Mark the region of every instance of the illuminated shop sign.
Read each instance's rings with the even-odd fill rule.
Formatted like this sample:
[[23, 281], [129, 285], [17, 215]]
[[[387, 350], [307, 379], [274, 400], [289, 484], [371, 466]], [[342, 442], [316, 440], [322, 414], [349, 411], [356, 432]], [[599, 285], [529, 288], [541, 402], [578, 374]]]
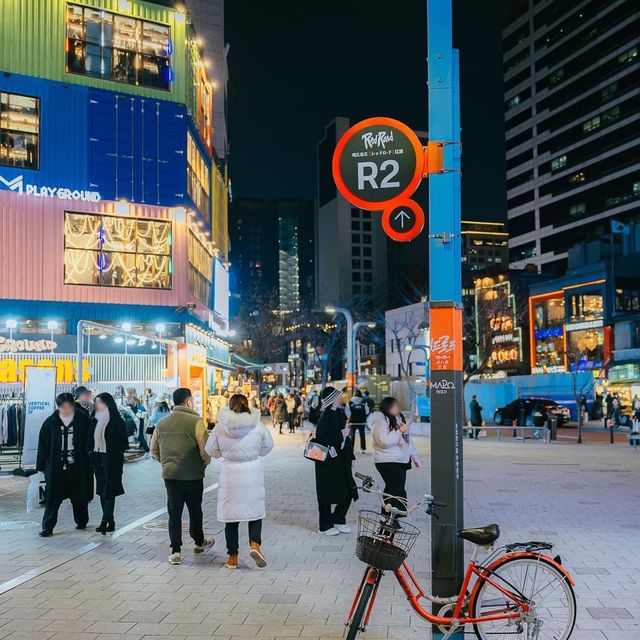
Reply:
[[564, 332], [562, 326], [555, 327], [546, 329], [535, 329], [535, 338], [538, 340], [547, 338], [562, 337]]
[[536, 366], [532, 367], [532, 374], [555, 373], [562, 373], [566, 372], [565, 366], [560, 365], [546, 365], [542, 366]]
[[595, 320], [591, 321], [587, 321], [568, 324], [566, 326], [566, 331], [573, 331], [590, 329], [602, 327], [603, 325], [603, 320]]
[[20, 353], [25, 352], [38, 353], [52, 351], [56, 349], [58, 345], [55, 341], [43, 339], [38, 340], [18, 339], [20, 340], [10, 339], [0, 336], [0, 353]]
[[61, 200], [74, 201], [97, 202], [101, 200], [100, 193], [93, 191], [72, 189], [61, 187], [50, 187], [26, 183], [22, 175], [12, 179], [6, 179], [0, 176], [0, 187], [6, 190], [13, 191], [20, 195], [47, 198], [56, 198]]
[[[13, 358], [8, 358], [0, 359], [0, 383], [10, 383], [25, 382], [26, 367], [32, 366], [52, 368], [56, 368], [56, 379], [57, 383], [72, 383], [76, 381], [76, 363], [75, 359], [58, 359], [56, 360], [47, 358], [36, 360], [26, 357], [21, 359]], [[83, 360], [82, 382], [88, 382], [91, 378], [90, 364], [88, 360]]]

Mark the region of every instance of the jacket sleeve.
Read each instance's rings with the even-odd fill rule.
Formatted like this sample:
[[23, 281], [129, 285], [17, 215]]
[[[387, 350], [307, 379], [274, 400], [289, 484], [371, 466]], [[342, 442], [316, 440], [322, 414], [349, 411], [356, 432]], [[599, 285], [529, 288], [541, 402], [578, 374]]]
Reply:
[[215, 428], [210, 434], [206, 442], [205, 447], [205, 453], [211, 458], [215, 458], [217, 459], [223, 457], [219, 445], [218, 436], [218, 432]]
[[206, 465], [210, 464], [211, 458], [206, 449], [206, 445], [209, 435], [203, 420], [199, 419], [196, 424], [195, 433], [201, 457]]
[[48, 458], [49, 446], [47, 434], [47, 429], [46, 431], [44, 422], [39, 433], [36, 468], [37, 472], [44, 472], [46, 463]]
[[120, 450], [123, 455], [129, 447], [129, 440], [127, 428], [125, 423], [122, 419], [119, 422], [119, 440]]
[[150, 448], [152, 456], [155, 460], [160, 462], [160, 453], [159, 438], [158, 434], [159, 432], [157, 428], [153, 432], [152, 438], [151, 439]]
[[402, 433], [398, 430], [391, 430], [385, 419], [383, 418], [374, 420], [372, 426], [372, 434], [374, 446], [383, 449], [399, 445], [402, 438]]
[[351, 408], [350, 403], [346, 403], [344, 408], [345, 414], [348, 420], [349, 419], [351, 418]]
[[262, 429], [262, 435], [263, 433], [261, 448], [260, 452], [260, 456], [263, 457], [270, 453], [274, 447], [274, 442], [271, 433], [268, 429], [263, 426]]

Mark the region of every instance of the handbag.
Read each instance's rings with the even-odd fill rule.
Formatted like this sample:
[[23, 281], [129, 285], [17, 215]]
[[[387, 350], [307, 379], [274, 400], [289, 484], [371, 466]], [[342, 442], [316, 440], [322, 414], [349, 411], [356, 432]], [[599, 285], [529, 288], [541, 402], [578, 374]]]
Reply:
[[304, 457], [314, 462], [323, 463], [327, 461], [329, 454], [329, 447], [318, 443], [316, 439], [310, 436], [305, 445], [304, 452]]

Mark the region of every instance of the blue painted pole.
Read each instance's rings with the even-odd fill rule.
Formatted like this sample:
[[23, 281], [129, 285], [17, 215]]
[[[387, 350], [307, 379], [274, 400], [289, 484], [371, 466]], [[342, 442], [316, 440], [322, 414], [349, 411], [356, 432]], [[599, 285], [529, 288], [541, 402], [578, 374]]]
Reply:
[[[463, 527], [463, 459], [462, 448], [463, 400], [462, 348], [461, 259], [460, 127], [458, 51], [452, 48], [452, 0], [427, 0], [428, 74], [428, 128], [430, 141], [444, 141], [444, 173], [429, 175], [429, 252], [431, 352], [431, 493], [438, 499], [447, 503], [447, 508], [438, 509], [439, 519], [432, 519], [432, 593], [441, 596], [450, 596], [458, 593], [464, 577], [464, 553], [462, 540], [457, 538], [457, 531]], [[433, 638], [441, 638], [443, 634], [434, 628]], [[462, 630], [450, 637], [462, 640]]]

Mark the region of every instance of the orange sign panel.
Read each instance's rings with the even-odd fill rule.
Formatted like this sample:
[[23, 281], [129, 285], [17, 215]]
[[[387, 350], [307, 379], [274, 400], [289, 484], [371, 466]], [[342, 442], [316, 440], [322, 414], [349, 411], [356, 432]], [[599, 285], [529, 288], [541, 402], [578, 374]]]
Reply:
[[430, 367], [432, 371], [461, 371], [463, 347], [462, 340], [462, 310], [452, 307], [431, 307], [430, 312], [430, 326], [431, 340]]

